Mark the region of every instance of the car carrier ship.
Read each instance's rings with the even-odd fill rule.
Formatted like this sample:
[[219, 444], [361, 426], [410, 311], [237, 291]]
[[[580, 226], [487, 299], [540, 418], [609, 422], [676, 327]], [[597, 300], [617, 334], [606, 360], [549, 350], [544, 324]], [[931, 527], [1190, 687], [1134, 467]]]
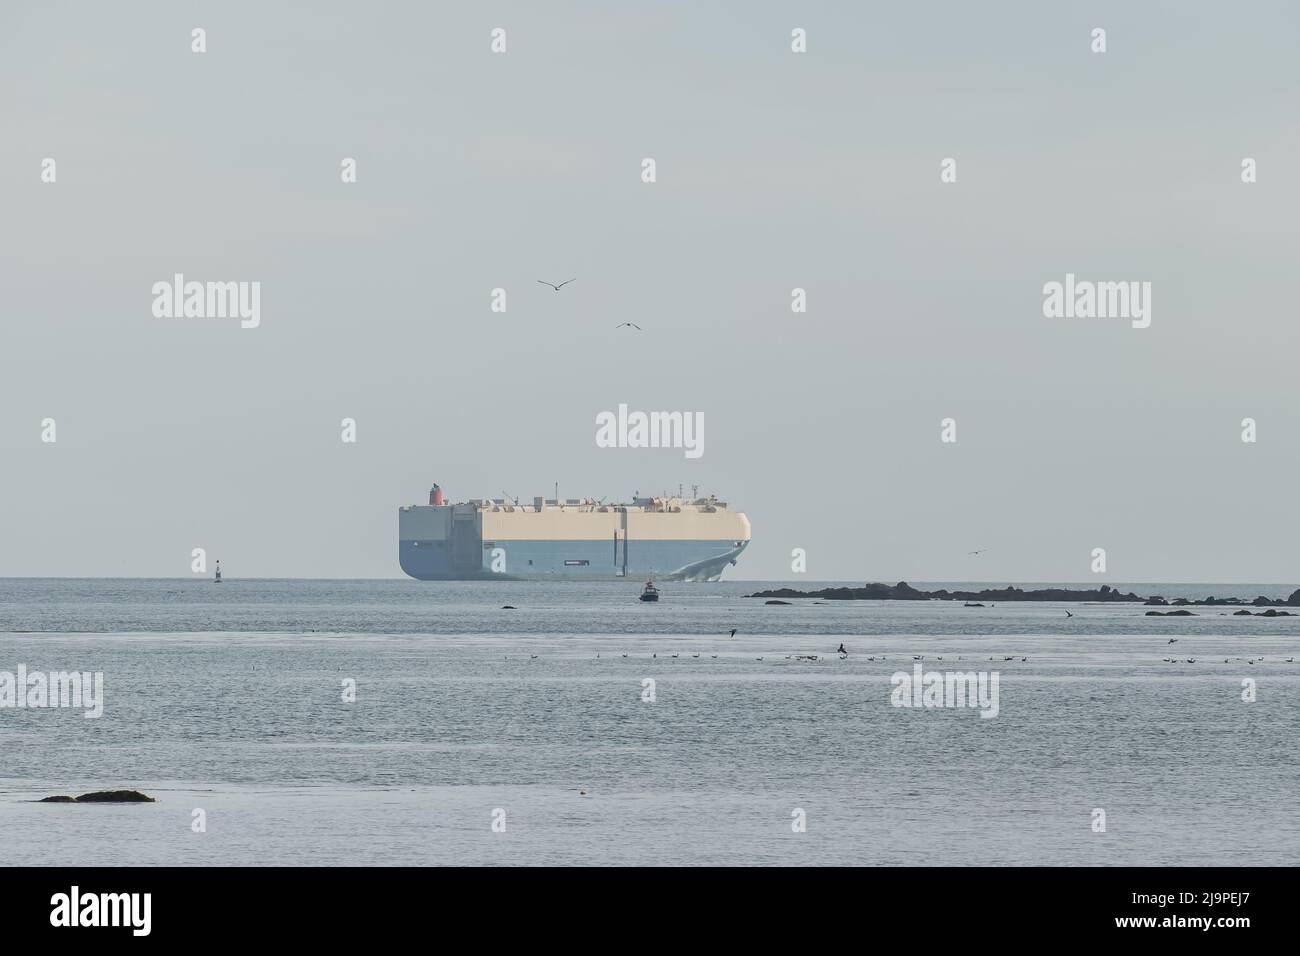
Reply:
[[399, 508], [399, 561], [404, 573], [421, 580], [527, 579], [608, 580], [651, 577], [671, 581], [716, 581], [728, 565], [733, 565], [750, 542], [750, 522], [743, 512], [729, 511], [727, 503], [714, 497], [634, 497], [630, 504], [616, 504], [588, 498], [567, 499], [535, 497], [529, 505], [512, 498], [484, 499], [453, 503], [446, 501], [441, 486], [434, 484], [427, 504]]

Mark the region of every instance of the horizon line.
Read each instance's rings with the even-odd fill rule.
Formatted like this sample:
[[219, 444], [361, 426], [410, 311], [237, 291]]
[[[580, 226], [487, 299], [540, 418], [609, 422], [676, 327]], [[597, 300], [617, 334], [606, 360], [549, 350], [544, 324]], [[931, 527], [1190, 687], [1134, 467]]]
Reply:
[[[590, 584], [597, 583], [623, 583], [615, 579], [595, 581], [542, 578], [525, 580], [510, 579], [494, 582], [488, 578], [467, 580], [421, 581], [404, 575], [389, 577], [319, 577], [255, 576], [223, 577], [222, 584], [237, 581], [301, 581], [305, 582], [408, 581], [423, 585], [467, 583], [531, 584], [538, 583]], [[121, 580], [142, 581], [181, 581], [214, 583], [210, 576], [104, 575], [0, 575], [0, 581], [32, 581], [36, 580], [95, 581]], [[825, 579], [808, 579], [807, 584], [830, 584], [862, 587], [873, 584], [893, 585], [901, 583], [936, 584], [994, 584], [1006, 579], [969, 580], [965, 581], [920, 578], [891, 580], [887, 579]], [[1114, 588], [1144, 584], [1175, 585], [1260, 586], [1298, 587], [1297, 582], [1277, 581], [1166, 581], [1127, 579], [1120, 583], [1103, 581], [1095, 583], [1094, 590], [1106, 585]], [[730, 578], [725, 581], [705, 582], [675, 582], [694, 586], [707, 583], [780, 584], [798, 583], [793, 578]], [[1088, 582], [1076, 580], [1072, 581], [1026, 581], [1022, 583], [1038, 585], [1080, 585]], [[1016, 582], [1008, 582], [1004, 587], [1017, 587]], [[635, 583], [639, 579], [627, 578]]]

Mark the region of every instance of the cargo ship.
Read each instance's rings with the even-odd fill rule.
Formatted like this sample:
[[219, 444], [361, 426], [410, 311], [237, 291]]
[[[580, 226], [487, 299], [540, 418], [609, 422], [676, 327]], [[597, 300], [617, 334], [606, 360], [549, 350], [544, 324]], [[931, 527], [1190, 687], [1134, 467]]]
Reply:
[[743, 512], [730, 511], [726, 502], [713, 497], [634, 497], [630, 504], [618, 504], [589, 499], [534, 498], [530, 505], [513, 498], [483, 499], [448, 503], [439, 484], [430, 490], [429, 503], [399, 508], [399, 562], [404, 573], [419, 580], [606, 580], [651, 578], [673, 581], [713, 581], [744, 552], [750, 541], [750, 522]]

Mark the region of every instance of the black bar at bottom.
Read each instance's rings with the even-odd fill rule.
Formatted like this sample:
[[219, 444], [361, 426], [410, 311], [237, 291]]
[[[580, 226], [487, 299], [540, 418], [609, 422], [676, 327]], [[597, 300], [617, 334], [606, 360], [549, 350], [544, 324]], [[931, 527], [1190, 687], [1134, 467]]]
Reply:
[[78, 943], [137, 940], [338, 944], [342, 940], [394, 941], [437, 933], [451, 946], [453, 937], [493, 940], [518, 932], [537, 944], [552, 941], [589, 949], [598, 944], [597, 930], [656, 936], [669, 930], [678, 940], [722, 937], [733, 947], [743, 941], [770, 944], [769, 933], [795, 932], [810, 941], [851, 932], [863, 940], [904, 932], [910, 940], [984, 945], [1009, 941], [1133, 940], [1137, 942], [1204, 940], [1220, 946], [1281, 936], [1293, 921], [1294, 871], [1280, 868], [937, 869], [562, 869], [266, 868], [144, 869], [27, 867], [7, 870], [0, 892], [0, 920], [7, 944], [38, 935], [53, 940], [75, 934]]

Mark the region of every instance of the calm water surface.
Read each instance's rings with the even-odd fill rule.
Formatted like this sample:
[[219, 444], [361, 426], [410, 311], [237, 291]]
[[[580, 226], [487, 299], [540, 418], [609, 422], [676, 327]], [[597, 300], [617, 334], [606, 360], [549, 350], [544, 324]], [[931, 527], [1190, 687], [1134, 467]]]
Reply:
[[[743, 597], [759, 584], [668, 585], [657, 607], [638, 603], [634, 584], [227, 581], [0, 580], [0, 669], [103, 671], [104, 717], [86, 720], [74, 709], [0, 709], [0, 826], [13, 863], [702, 864], [1295, 864], [1300, 862], [1299, 761], [1300, 619], [1247, 619], [1209, 608], [1191, 618], [1151, 619], [1134, 606], [1033, 604], [967, 609], [953, 602], [802, 602], [783, 608]], [[973, 709], [909, 709], [890, 706], [891, 674], [912, 670], [916, 654], [925, 668], [998, 672], [999, 715], [985, 720]], [[159, 798], [151, 805], [75, 806], [34, 803], [42, 795], [134, 786]], [[1294, 585], [1123, 585], [1140, 593], [1285, 596]], [[807, 832], [791, 832], [793, 811], [805, 811]], [[356, 681], [356, 703], [341, 701], [344, 680]], [[1090, 828], [1094, 808], [1107, 814], [1104, 834]], [[1255, 681], [1256, 701], [1242, 701], [1244, 679]], [[196, 808], [206, 815], [206, 833], [191, 830]], [[654, 680], [654, 702], [642, 701], [645, 679]], [[505, 832], [493, 832], [494, 811], [504, 811]]]

